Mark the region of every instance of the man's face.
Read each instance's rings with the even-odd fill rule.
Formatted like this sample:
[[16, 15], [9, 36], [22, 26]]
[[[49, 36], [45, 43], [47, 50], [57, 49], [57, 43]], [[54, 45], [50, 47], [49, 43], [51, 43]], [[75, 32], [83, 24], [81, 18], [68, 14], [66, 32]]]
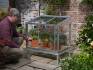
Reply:
[[17, 16], [12, 16], [12, 22], [16, 22], [18, 20]]

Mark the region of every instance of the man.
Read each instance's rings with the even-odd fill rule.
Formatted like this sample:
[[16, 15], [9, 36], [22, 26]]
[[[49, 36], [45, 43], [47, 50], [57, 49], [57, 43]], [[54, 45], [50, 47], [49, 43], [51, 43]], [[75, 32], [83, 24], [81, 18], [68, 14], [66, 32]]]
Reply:
[[[10, 60], [14, 60], [15, 63], [16, 59], [18, 59], [22, 54], [22, 53], [19, 48], [20, 47], [19, 43], [20, 44], [18, 39], [19, 35], [16, 30], [16, 22], [18, 19], [19, 15], [19, 11], [15, 8], [11, 8], [7, 17], [0, 22], [0, 46], [4, 47], [5, 48], [1, 50], [4, 50], [5, 53], [5, 50], [8, 56], [9, 54], [8, 58], [9, 58], [7, 62], [11, 61], [10, 62], [12, 61]], [[7, 48], [7, 52], [6, 50]], [[10, 56], [12, 57], [9, 57]]]
[[6, 45], [12, 48], [18, 48], [19, 46], [13, 41], [13, 37], [18, 37], [18, 35], [15, 28], [15, 22], [17, 21], [19, 13], [17, 9], [13, 8], [11, 8], [8, 16], [0, 22], [0, 37], [1, 41], [2, 39], [6, 41], [5, 45]]

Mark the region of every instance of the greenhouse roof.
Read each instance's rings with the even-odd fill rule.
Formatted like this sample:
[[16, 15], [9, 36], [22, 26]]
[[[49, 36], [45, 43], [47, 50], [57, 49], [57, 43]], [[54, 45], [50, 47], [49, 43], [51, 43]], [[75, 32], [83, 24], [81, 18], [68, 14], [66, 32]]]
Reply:
[[42, 15], [44, 16], [40, 16], [33, 18], [35, 19], [32, 19], [28, 22], [27, 23], [31, 24], [41, 22], [45, 22], [46, 23], [56, 20], [56, 19], [60, 21], [60, 22], [70, 17], [68, 16], [60, 16], [48, 15]]

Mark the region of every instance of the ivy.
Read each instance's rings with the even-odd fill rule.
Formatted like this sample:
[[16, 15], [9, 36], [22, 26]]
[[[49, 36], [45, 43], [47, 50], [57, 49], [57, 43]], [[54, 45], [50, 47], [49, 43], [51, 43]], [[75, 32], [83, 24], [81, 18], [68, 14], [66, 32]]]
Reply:
[[77, 43], [78, 44], [84, 44], [88, 46], [90, 46], [91, 41], [93, 41], [93, 15], [90, 15], [86, 17], [86, 24], [83, 25], [80, 32], [79, 33], [79, 37]]
[[93, 0], [82, 0], [82, 4], [85, 4], [93, 6]]

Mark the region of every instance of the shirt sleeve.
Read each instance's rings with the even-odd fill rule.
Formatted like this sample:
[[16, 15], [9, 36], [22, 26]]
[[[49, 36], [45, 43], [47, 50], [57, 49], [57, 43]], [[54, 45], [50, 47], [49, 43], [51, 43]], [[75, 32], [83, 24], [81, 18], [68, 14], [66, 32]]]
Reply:
[[19, 34], [16, 29], [16, 26], [12, 26], [13, 36], [14, 37], [19, 37]]
[[9, 40], [5, 40], [5, 45], [9, 46], [11, 48], [19, 48], [19, 44], [18, 46], [14, 41]]
[[0, 46], [7, 46], [11, 48], [19, 48], [19, 46], [14, 42], [9, 40], [1, 39], [0, 40]]

